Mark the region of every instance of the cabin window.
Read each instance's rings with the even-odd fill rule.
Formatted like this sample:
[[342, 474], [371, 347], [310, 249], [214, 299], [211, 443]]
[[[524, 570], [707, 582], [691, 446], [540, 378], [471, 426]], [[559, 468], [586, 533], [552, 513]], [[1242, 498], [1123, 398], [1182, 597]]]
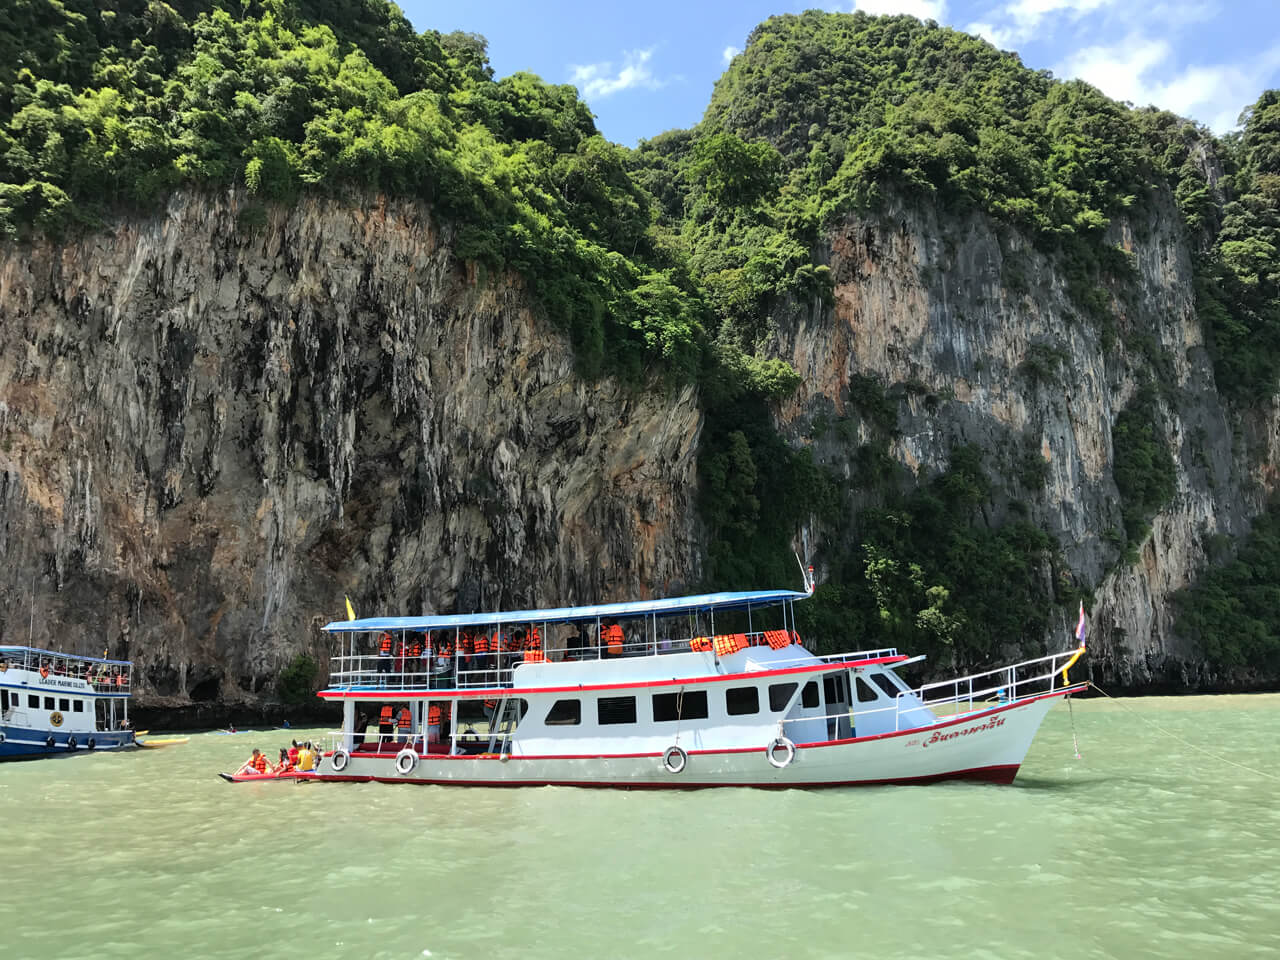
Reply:
[[82, 700], [77, 699], [72, 702], [73, 712], [81, 713], [84, 712], [84, 706]]
[[798, 683], [793, 682], [769, 685], [769, 696], [770, 710], [776, 713], [786, 709], [798, 687]]
[[40, 698], [35, 695], [28, 695], [28, 707], [34, 709], [39, 708], [40, 704]]
[[44, 699], [44, 710], [54, 711], [55, 707], [54, 705], [55, 701], [53, 697], [46, 696]]
[[878, 697], [876, 690], [861, 676], [857, 676], [855, 682], [858, 703], [868, 703], [876, 701]]
[[696, 719], [705, 719], [709, 717], [707, 692], [703, 691], [687, 691], [674, 693], [656, 694], [652, 696], [653, 716], [654, 722]]
[[7, 690], [0, 690], [0, 711], [7, 712], [9, 708], [9, 695]]
[[754, 714], [759, 712], [759, 692], [757, 687], [746, 687], [730, 688], [726, 690], [726, 711], [730, 716]]
[[545, 725], [577, 725], [581, 723], [581, 701], [577, 699], [565, 699], [557, 701], [548, 712], [544, 721]]
[[876, 673], [871, 675], [872, 679], [889, 698], [896, 698], [901, 691], [895, 686], [888, 676], [882, 673]]
[[598, 721], [600, 725], [627, 724], [636, 722], [636, 697], [603, 697], [598, 700]]
[[816, 681], [809, 681], [805, 686], [802, 692], [802, 705], [807, 708], [814, 708], [819, 706], [819, 698], [818, 689]]
[[70, 698], [59, 698], [59, 710], [63, 712], [70, 712]]

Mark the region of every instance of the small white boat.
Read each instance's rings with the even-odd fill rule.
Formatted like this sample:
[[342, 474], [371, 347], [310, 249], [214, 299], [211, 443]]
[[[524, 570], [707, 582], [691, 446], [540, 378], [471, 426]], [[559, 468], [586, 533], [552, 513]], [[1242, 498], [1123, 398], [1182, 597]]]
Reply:
[[4, 646], [0, 648], [0, 759], [24, 759], [44, 756], [119, 749], [135, 745], [134, 732], [128, 728], [128, 707], [132, 666], [130, 662], [75, 655], [26, 647]]
[[[321, 761], [314, 779], [496, 786], [562, 785], [655, 788], [731, 786], [800, 787], [919, 783], [956, 779], [1011, 783], [1041, 722], [1054, 702], [1085, 687], [1057, 679], [1075, 650], [911, 689], [896, 672], [912, 660], [891, 648], [818, 656], [806, 650], [796, 630], [792, 606], [811, 595], [809, 590], [727, 593], [591, 606], [457, 615], [339, 620], [323, 628], [344, 638], [342, 653], [332, 659], [331, 685], [318, 695], [343, 704], [344, 723]], [[366, 717], [377, 718], [377, 732], [369, 731]]]

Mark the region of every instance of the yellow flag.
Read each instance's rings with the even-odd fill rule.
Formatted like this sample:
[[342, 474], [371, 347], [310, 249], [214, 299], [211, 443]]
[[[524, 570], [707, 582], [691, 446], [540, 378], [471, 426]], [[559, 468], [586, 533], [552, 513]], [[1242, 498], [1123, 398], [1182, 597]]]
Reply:
[[352, 621], [357, 620], [349, 597], [344, 597], [346, 603], [346, 607], [348, 615], [348, 619]]

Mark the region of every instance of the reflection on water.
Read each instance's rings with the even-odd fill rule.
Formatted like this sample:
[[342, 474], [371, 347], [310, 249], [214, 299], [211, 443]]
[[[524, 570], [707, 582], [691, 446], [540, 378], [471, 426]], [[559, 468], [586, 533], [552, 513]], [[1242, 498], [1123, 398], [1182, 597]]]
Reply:
[[1191, 751], [1152, 728], [1144, 718], [1223, 756], [1277, 775], [1280, 696], [1076, 702], [1081, 761], [1073, 759], [1068, 711], [1053, 709], [1013, 787], [970, 784], [801, 791], [634, 792], [547, 787], [502, 790], [362, 784], [225, 784], [215, 773], [233, 769], [257, 746], [271, 755], [299, 731], [194, 736], [188, 744], [167, 749], [0, 766], [0, 809], [5, 821], [5, 888], [0, 904], [4, 957], [8, 958], [327, 957], [393, 958], [696, 957], [1222, 958], [1275, 956], [1280, 949], [1280, 818], [1273, 782]]

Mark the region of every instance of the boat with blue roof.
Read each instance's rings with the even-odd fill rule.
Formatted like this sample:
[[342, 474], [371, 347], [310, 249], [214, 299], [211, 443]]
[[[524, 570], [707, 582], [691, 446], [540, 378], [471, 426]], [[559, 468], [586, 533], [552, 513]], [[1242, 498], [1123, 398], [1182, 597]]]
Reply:
[[1081, 651], [1072, 650], [913, 688], [898, 671], [921, 660], [887, 647], [820, 656], [808, 650], [797, 629], [793, 605], [810, 597], [814, 583], [807, 576], [804, 590], [731, 592], [599, 605], [416, 617], [353, 618], [323, 627], [340, 641], [322, 698], [342, 704], [343, 722], [313, 776], [315, 780], [494, 786], [564, 785], [625, 788], [798, 787], [923, 783], [953, 779], [1012, 782], [1049, 707], [1086, 686], [1068, 683], [1065, 669]]
[[22, 646], [0, 646], [0, 759], [31, 759], [39, 757], [118, 750], [136, 745], [128, 717], [132, 664], [128, 661], [77, 655]]

